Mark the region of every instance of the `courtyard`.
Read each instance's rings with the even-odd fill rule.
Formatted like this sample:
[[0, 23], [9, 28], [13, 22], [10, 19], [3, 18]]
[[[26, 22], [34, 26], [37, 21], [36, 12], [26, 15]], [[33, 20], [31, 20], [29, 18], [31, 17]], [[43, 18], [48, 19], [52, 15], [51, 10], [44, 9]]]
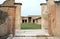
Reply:
[[41, 25], [33, 23], [22, 23], [21, 25], [21, 29], [41, 29]]

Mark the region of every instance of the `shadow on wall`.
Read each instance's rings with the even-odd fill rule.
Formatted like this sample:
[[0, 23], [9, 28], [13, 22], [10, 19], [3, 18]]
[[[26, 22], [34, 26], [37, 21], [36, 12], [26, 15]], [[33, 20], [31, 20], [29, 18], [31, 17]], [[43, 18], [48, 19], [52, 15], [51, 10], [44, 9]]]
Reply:
[[4, 12], [0, 10], [0, 25], [3, 24], [8, 16], [8, 13], [6, 12]]

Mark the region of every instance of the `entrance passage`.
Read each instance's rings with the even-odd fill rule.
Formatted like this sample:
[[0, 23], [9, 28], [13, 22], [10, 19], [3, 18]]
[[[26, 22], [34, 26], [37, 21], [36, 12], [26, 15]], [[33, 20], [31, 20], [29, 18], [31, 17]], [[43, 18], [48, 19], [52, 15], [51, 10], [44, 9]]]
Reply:
[[31, 17], [28, 17], [28, 23], [31, 23]]
[[22, 23], [24, 23], [24, 20], [22, 20]]
[[33, 20], [33, 23], [35, 23], [35, 20]]
[[22, 23], [27, 23], [27, 20], [22, 20]]

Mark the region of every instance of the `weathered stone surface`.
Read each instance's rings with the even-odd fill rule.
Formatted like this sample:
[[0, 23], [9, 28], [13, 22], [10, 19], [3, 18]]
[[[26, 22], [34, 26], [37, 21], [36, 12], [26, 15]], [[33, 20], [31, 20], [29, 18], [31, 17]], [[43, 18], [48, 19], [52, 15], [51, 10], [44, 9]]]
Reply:
[[60, 3], [55, 3], [54, 0], [48, 0], [47, 3], [48, 7], [49, 19], [49, 26], [48, 24], [49, 28], [49, 31], [50, 35], [56, 36], [60, 36], [60, 10], [59, 12], [60, 8]]
[[47, 3], [41, 3], [40, 6], [41, 4], [41, 9], [42, 13], [41, 18], [42, 16], [41, 22], [42, 28], [46, 30], [48, 30], [48, 14]]
[[[4, 3], [0, 5], [0, 10], [2, 10], [0, 11], [0, 17], [1, 19], [0, 19], [1, 21], [0, 21], [0, 36], [2, 36], [2, 37], [0, 37], [1, 39], [5, 39], [9, 34], [13, 34], [14, 35], [16, 27], [15, 26], [17, 26], [20, 27], [20, 21], [19, 20], [20, 20], [20, 17], [21, 15], [19, 15], [19, 12], [21, 12], [20, 8], [21, 9], [20, 5], [22, 5], [22, 3], [15, 3], [15, 0], [6, 0]], [[16, 18], [18, 19], [19, 22], [17, 22]], [[15, 23], [17, 23], [16, 25]], [[2, 11], [2, 12], [1, 12]], [[18, 17], [18, 18], [17, 17]], [[3, 38], [2, 38], [3, 37]]]
[[3, 24], [8, 16], [8, 13], [4, 12], [0, 10], [0, 25]]
[[[12, 5], [14, 4], [12, 0], [8, 0], [10, 1], [6, 0], [3, 4], [0, 5], [0, 38], [2, 39], [6, 39], [10, 33], [13, 33], [11, 32], [12, 30], [14, 34], [14, 24], [14, 23], [11, 24], [11, 21], [15, 22], [13, 20], [14, 20], [15, 12], [15, 6]], [[13, 29], [11, 29], [11, 25], [12, 26]], [[11, 19], [10, 17], [12, 17], [12, 20]], [[13, 12], [14, 15], [12, 15]], [[13, 9], [10, 9], [11, 8]], [[9, 12], [9, 10], [10, 10], [10, 11]]]
[[14, 6], [15, 0], [7, 0], [2, 4], [0, 6]]

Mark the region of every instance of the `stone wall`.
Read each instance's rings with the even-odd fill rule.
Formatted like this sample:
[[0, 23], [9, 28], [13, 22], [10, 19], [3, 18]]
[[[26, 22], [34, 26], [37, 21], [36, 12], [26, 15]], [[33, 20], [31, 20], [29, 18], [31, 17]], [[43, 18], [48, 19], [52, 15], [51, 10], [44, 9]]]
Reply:
[[[2, 38], [6, 38], [9, 34], [13, 34], [14, 35], [15, 34], [15, 29], [17, 29], [15, 28], [15, 23], [19, 23], [19, 22], [15, 22], [15, 20], [18, 21], [15, 19], [16, 18], [18, 17], [20, 21], [20, 18], [19, 18], [21, 15], [20, 16], [16, 16], [16, 14], [20, 14], [19, 11], [21, 12], [21, 10], [20, 10], [21, 8], [20, 5], [22, 4], [20, 3], [19, 5], [18, 4], [15, 6], [14, 2], [15, 0], [6, 0], [4, 3], [0, 5], [0, 10], [7, 13], [8, 14], [8, 17], [7, 18], [8, 18], [8, 20], [6, 19], [7, 23], [5, 23], [0, 25], [0, 34], [2, 37], [0, 37], [2, 39]], [[2, 27], [1, 25], [3, 25]], [[1, 12], [0, 12], [1, 13]], [[17, 12], [18, 12], [18, 13]], [[1, 15], [0, 16], [1, 16]], [[3, 16], [3, 15], [2, 15]], [[15, 16], [16, 16], [16, 17]], [[18, 25], [18, 24], [17, 24]], [[5, 26], [6, 25], [6, 26]]]
[[15, 21], [15, 28], [16, 30], [20, 30], [21, 28], [21, 5], [23, 4], [19, 3], [15, 3], [16, 9]]
[[48, 12], [47, 5], [48, 4], [44, 3], [39, 4], [41, 5], [41, 13], [42, 13], [41, 17], [42, 17], [41, 21], [42, 29], [48, 30]]
[[55, 32], [57, 33], [54, 33], [58, 36], [60, 36], [60, 3], [55, 3], [56, 7], [56, 21]]
[[50, 35], [55, 36], [60, 36], [60, 29], [59, 31], [60, 27], [60, 17], [59, 19], [60, 14], [59, 16], [60, 12], [59, 9], [60, 11], [60, 7], [59, 0], [56, 4], [54, 0], [49, 0], [47, 1], [48, 7], [49, 19], [49, 26], [48, 24], [49, 28], [49, 31]]
[[14, 6], [15, 0], [6, 0], [6, 2], [5, 0], [3, 4], [0, 5], [3, 6]]
[[[1, 31], [3, 31], [3, 27], [4, 29], [7, 29], [6, 31], [8, 32], [6, 33], [5, 30], [4, 33], [6, 33], [7, 34], [9, 32], [11, 33], [10, 31], [7, 30], [11, 29], [13, 35], [15, 33], [15, 30], [19, 29], [20, 30], [20, 24], [21, 24], [21, 20], [20, 19], [21, 19], [21, 5], [22, 5], [22, 3], [15, 3], [15, 0], [7, 0], [4, 3], [0, 5], [0, 10], [4, 12], [7, 12], [8, 15], [8, 17], [10, 19], [11, 22], [9, 23], [8, 27], [6, 27], [7, 25], [5, 26], [5, 28], [4, 27], [1, 26], [1, 28], [0, 27]], [[8, 22], [7, 22], [8, 23]], [[8, 28], [8, 29], [7, 28]], [[2, 32], [3, 33], [3, 32]]]

